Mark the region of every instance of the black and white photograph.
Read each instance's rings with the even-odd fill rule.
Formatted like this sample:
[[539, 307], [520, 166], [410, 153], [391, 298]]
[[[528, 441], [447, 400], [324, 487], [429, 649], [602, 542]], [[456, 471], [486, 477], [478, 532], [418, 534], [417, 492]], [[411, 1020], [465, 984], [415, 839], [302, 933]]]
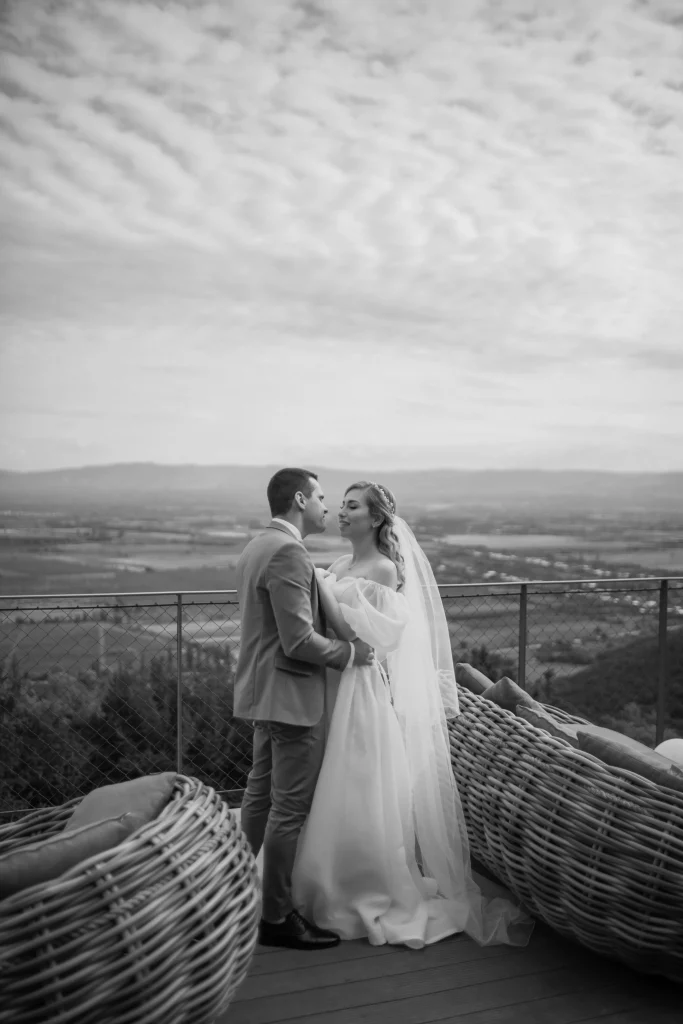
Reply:
[[683, 0], [0, 0], [0, 1024], [679, 1024], [683, 1010]]

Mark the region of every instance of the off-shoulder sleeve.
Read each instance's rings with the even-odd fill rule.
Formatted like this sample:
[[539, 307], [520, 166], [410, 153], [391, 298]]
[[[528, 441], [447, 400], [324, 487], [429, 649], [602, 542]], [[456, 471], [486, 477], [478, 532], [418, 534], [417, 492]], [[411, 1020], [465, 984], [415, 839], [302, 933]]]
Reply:
[[348, 583], [355, 591], [351, 605], [341, 600], [340, 607], [345, 620], [360, 638], [374, 647], [378, 653], [388, 653], [396, 649], [408, 618], [408, 605], [403, 595], [370, 580], [356, 579]]

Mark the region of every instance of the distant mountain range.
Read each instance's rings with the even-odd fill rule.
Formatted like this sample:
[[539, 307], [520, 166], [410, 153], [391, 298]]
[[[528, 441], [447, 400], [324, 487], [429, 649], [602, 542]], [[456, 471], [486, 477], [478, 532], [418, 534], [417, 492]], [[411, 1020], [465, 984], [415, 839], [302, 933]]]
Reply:
[[[376, 479], [394, 490], [399, 507], [406, 511], [442, 507], [453, 510], [476, 507], [525, 510], [544, 509], [607, 512], [635, 510], [683, 513], [683, 472], [661, 473], [615, 473], [590, 471], [482, 470], [422, 470], [362, 472], [311, 467], [319, 476], [331, 509], [335, 507], [347, 485], [360, 479]], [[157, 510], [199, 507], [263, 516], [266, 484], [278, 466], [234, 466], [164, 465], [153, 463], [127, 463], [37, 472], [0, 471], [0, 508], [66, 509], [143, 506]]]

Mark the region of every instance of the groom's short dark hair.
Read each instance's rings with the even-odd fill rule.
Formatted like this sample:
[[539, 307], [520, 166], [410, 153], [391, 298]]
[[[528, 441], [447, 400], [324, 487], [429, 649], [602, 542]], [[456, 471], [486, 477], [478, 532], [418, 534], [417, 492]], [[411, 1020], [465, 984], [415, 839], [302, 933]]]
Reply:
[[272, 517], [286, 515], [290, 510], [296, 493], [300, 491], [307, 497], [311, 495], [318, 477], [315, 473], [301, 468], [285, 468], [280, 470], [270, 479], [267, 489], [267, 496]]

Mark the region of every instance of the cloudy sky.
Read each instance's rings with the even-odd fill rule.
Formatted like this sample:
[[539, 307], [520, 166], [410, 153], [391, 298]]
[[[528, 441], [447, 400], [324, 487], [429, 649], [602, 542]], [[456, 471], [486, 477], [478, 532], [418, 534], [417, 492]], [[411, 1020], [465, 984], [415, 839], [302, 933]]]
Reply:
[[0, 73], [1, 378], [0, 467], [25, 470], [121, 461], [225, 463], [308, 463], [358, 469], [432, 466], [683, 470], [683, 13], [680, 0], [166, 0], [4, 0]]

